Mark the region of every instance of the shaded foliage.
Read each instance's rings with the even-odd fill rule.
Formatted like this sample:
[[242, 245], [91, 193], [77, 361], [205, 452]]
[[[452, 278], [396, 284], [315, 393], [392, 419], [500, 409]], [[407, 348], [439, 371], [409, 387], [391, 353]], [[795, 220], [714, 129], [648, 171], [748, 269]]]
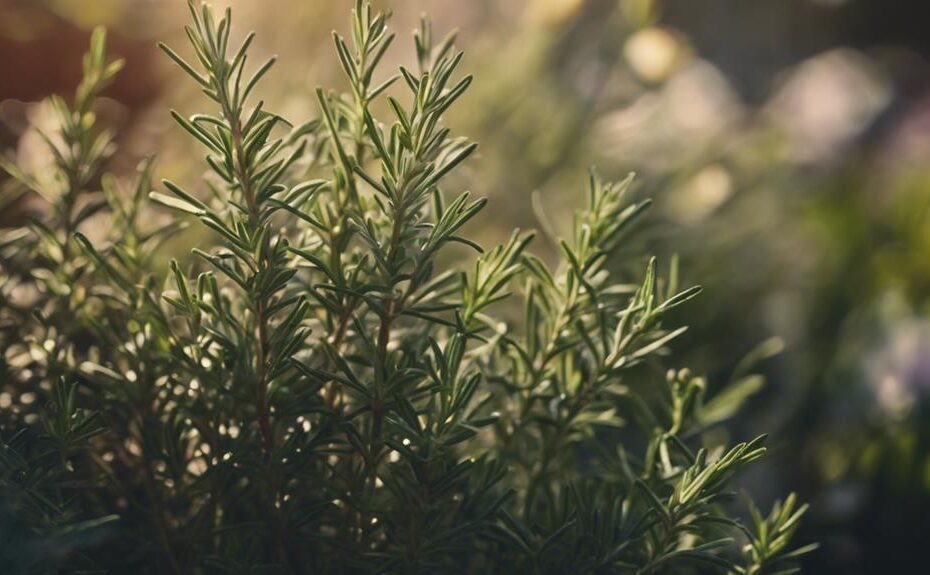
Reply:
[[[168, 225], [150, 229], [141, 214], [152, 164], [145, 161], [128, 193], [107, 176], [100, 195], [93, 185], [112, 144], [95, 122], [92, 102], [120, 65], [106, 62], [103, 32], [96, 32], [72, 106], [53, 98], [61, 133], [46, 138], [55, 158], [53, 191], [6, 159], [2, 167], [48, 200], [51, 215], [3, 241], [3, 357], [5, 406], [1, 476], [4, 525], [14, 525], [0, 552], [15, 572], [127, 571], [193, 573], [345, 573], [512, 572], [543, 573], [787, 573], [799, 553], [788, 542], [805, 510], [790, 497], [765, 517], [750, 505], [754, 529], [743, 528], [727, 504], [737, 473], [765, 454], [762, 437], [727, 448], [704, 432], [729, 417], [757, 386], [740, 379], [716, 397], [705, 398], [706, 382], [686, 369], [671, 369], [648, 391], [628, 386], [625, 375], [664, 365], [672, 341], [685, 330], [664, 325], [667, 312], [698, 295], [699, 288], [678, 289], [675, 264], [664, 279], [651, 259], [640, 282], [630, 285], [612, 277], [605, 263], [648, 206], [626, 199], [633, 178], [612, 185], [590, 176], [587, 207], [577, 213], [570, 235], [561, 239], [543, 222], [544, 236], [560, 248], [560, 261], [551, 264], [529, 253], [534, 234], [515, 232], [505, 244], [485, 251], [463, 232], [486, 203], [457, 188], [456, 171], [477, 146], [451, 133], [441, 119], [473, 81], [454, 76], [463, 54], [454, 48], [454, 34], [436, 42], [426, 20], [415, 34], [416, 67], [380, 79], [378, 64], [394, 39], [385, 15], [358, 1], [347, 40], [335, 33], [335, 49], [350, 89], [345, 93], [317, 90], [320, 118], [294, 126], [251, 96], [274, 60], [249, 69], [250, 34], [237, 49], [230, 46], [232, 18], [191, 3], [190, 56], [161, 47], [204, 91], [208, 112], [171, 115], [204, 149], [207, 173], [200, 185], [165, 182], [147, 197], [173, 213]], [[149, 260], [160, 241], [187, 222], [212, 230], [217, 244], [194, 249], [190, 265], [173, 261], [163, 283]], [[110, 219], [110, 238], [85, 237], [92, 216]], [[374, 116], [384, 102], [390, 121]]]

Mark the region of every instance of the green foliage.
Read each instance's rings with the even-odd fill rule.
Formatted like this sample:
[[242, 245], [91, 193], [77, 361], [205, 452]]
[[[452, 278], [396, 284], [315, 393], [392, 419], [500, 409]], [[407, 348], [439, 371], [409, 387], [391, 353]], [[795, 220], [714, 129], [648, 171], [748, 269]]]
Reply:
[[807, 504], [798, 506], [795, 495], [791, 494], [784, 502], [777, 501], [768, 517], [763, 517], [755, 505], [750, 502], [749, 506], [754, 526], [755, 532], [749, 534], [749, 540], [744, 551], [749, 559], [747, 566], [739, 572], [749, 575], [760, 573], [772, 573], [785, 574], [798, 572], [798, 569], [791, 566], [792, 561], [804, 554], [816, 549], [816, 543], [794, 549], [790, 548], [790, 541], [800, 524], [801, 519], [807, 510]]
[[[64, 145], [48, 138], [62, 192], [42, 188], [7, 159], [2, 167], [48, 199], [51, 217], [4, 240], [3, 343], [6, 396], [17, 404], [4, 409], [1, 479], [6, 514], [34, 538], [26, 546], [1, 548], [16, 572], [57, 571], [59, 563], [30, 551], [57, 540], [64, 572], [95, 568], [163, 573], [515, 573], [777, 573], [808, 548], [792, 551], [788, 542], [803, 512], [790, 497], [763, 520], [751, 506], [756, 531], [742, 529], [726, 502], [736, 474], [764, 454], [763, 437], [727, 449], [704, 432], [730, 415], [758, 385], [744, 378], [705, 402], [706, 382], [684, 369], [653, 377], [682, 328], [665, 327], [667, 312], [698, 295], [699, 288], [678, 289], [675, 266], [664, 280], [652, 258], [639, 285], [619, 284], [605, 265], [649, 204], [626, 199], [633, 178], [611, 185], [590, 176], [587, 207], [578, 212], [567, 240], [542, 225], [562, 256], [552, 265], [527, 251], [534, 235], [515, 232], [505, 244], [486, 251], [462, 232], [486, 203], [459, 188], [457, 169], [477, 147], [444, 127], [442, 115], [466, 92], [472, 78], [455, 79], [462, 54], [454, 49], [454, 34], [435, 44], [426, 20], [415, 34], [417, 67], [380, 80], [377, 65], [392, 42], [386, 17], [359, 0], [353, 13], [350, 41], [334, 34], [335, 49], [350, 86], [347, 94], [317, 89], [320, 118], [294, 127], [251, 96], [274, 59], [248, 72], [251, 35], [231, 50], [231, 17], [191, 3], [190, 58], [161, 46], [207, 96], [209, 112], [172, 117], [204, 148], [207, 173], [201, 185], [169, 182], [148, 196], [177, 215], [167, 226], [147, 230], [139, 218], [152, 164], [145, 162], [128, 194], [111, 176], [102, 179], [103, 197], [92, 191], [111, 139], [93, 123], [93, 100], [119, 67], [105, 62], [103, 33], [96, 33], [72, 108], [55, 98]], [[213, 232], [218, 244], [195, 250], [190, 265], [172, 261], [166, 282], [158, 281], [149, 257], [162, 239], [192, 220]], [[81, 232], [93, 214], [108, 210], [112, 234], [92, 241]], [[17, 306], [12, 288], [35, 292], [36, 302]], [[630, 384], [633, 374], [655, 381], [648, 390]], [[472, 265], [454, 265], [472, 251], [480, 252]], [[376, 119], [375, 108], [390, 109], [390, 121]]]

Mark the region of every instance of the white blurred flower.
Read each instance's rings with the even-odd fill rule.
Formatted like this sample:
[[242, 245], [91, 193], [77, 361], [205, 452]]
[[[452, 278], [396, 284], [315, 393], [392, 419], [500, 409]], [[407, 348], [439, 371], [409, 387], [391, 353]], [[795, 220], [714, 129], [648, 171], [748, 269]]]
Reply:
[[685, 60], [687, 51], [683, 43], [676, 34], [666, 28], [655, 26], [650, 26], [637, 31], [628, 38], [624, 45], [623, 51], [625, 58], [636, 75], [647, 83], [658, 83], [668, 78]]
[[660, 89], [645, 93], [628, 106], [606, 115], [598, 124], [596, 138], [599, 148], [605, 155], [621, 157], [645, 169], [666, 169], [679, 166], [683, 159], [691, 156], [702, 146], [729, 130], [743, 114], [743, 106], [727, 80], [715, 67], [706, 61], [694, 60], [671, 76]]
[[896, 417], [904, 415], [920, 395], [930, 393], [930, 321], [916, 317], [896, 320], [889, 326], [889, 330], [881, 346], [866, 359], [866, 373], [867, 381], [882, 411], [889, 415]]
[[686, 224], [699, 222], [712, 213], [733, 194], [732, 177], [726, 168], [717, 164], [712, 164], [702, 169], [692, 177], [682, 186], [674, 191], [669, 199], [669, 210], [671, 214], [678, 222]]
[[857, 52], [845, 49], [836, 49], [816, 56], [800, 64], [789, 76], [767, 105], [767, 114], [775, 126], [784, 131], [789, 140], [792, 159], [801, 162], [821, 162], [836, 156], [848, 142], [860, 134], [889, 103], [891, 94], [887, 79], [883, 77], [869, 59]]

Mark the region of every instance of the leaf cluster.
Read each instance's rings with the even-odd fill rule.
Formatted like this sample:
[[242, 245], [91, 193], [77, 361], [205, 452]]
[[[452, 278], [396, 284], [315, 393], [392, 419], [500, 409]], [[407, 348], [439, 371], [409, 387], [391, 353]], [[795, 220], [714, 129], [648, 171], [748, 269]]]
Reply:
[[[436, 42], [425, 18], [414, 35], [416, 66], [381, 78], [379, 64], [394, 40], [386, 15], [357, 0], [348, 39], [335, 32], [334, 49], [345, 74], [346, 92], [317, 89], [318, 117], [293, 125], [253, 96], [275, 60], [250, 65], [251, 33], [234, 49], [232, 18], [190, 1], [189, 52], [160, 46], [206, 96], [206, 111], [170, 114], [204, 154], [204, 179], [181, 184], [166, 180], [152, 192], [152, 161], [144, 161], [131, 185], [100, 173], [113, 144], [93, 117], [94, 100], [120, 67], [106, 60], [103, 32], [95, 33], [72, 105], [55, 98], [63, 144], [50, 137], [57, 191], [45, 188], [6, 158], [2, 167], [48, 201], [50, 215], [0, 241], [3, 258], [2, 343], [8, 405], [3, 407], [0, 473], [4, 514], [30, 534], [18, 551], [2, 546], [15, 572], [135, 569], [155, 573], [780, 573], [809, 548], [792, 549], [789, 541], [805, 508], [790, 497], [765, 518], [752, 505], [753, 531], [734, 518], [729, 496], [739, 472], [764, 455], [764, 437], [727, 447], [704, 432], [730, 416], [757, 386], [757, 379], [739, 379], [711, 398], [705, 381], [685, 369], [660, 370], [683, 327], [668, 327], [669, 312], [698, 295], [700, 288], [678, 289], [676, 264], [663, 278], [653, 257], [636, 284], [618, 282], [606, 265], [649, 206], [630, 199], [632, 178], [610, 185], [591, 173], [586, 200], [565, 239], [543, 220], [544, 237], [558, 249], [558, 262], [548, 262], [529, 251], [535, 234], [515, 231], [503, 245], [484, 250], [466, 231], [487, 203], [464, 189], [463, 165], [477, 145], [453, 134], [442, 118], [473, 82], [456, 74], [463, 57], [452, 34]], [[214, 239], [160, 275], [149, 257], [163, 239], [189, 223], [203, 227]], [[151, 229], [140, 213], [166, 208], [169, 223]], [[110, 236], [90, 238], [92, 217], [109, 217]], [[57, 559], [32, 552], [53, 540], [63, 549]], [[646, 378], [653, 387], [647, 393], [629, 382]]]

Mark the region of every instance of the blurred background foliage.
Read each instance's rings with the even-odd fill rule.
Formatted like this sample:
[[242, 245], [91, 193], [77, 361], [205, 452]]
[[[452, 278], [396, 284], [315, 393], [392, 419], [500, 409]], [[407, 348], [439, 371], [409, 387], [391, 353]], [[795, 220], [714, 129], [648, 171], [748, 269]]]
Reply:
[[[480, 223], [486, 243], [501, 241], [512, 227], [566, 226], [586, 170], [593, 164], [609, 180], [634, 170], [641, 174], [638, 195], [654, 199], [655, 210], [642, 241], [667, 259], [678, 253], [684, 282], [706, 286], [699, 302], [679, 312], [691, 329], [679, 345], [687, 364], [723, 384], [756, 345], [782, 352], [761, 364], [767, 383], [731, 428], [739, 436], [768, 430], [775, 448], [767, 467], [748, 478], [757, 494], [799, 491], [813, 506], [800, 539], [821, 541], [823, 549], [807, 558], [807, 573], [907, 572], [921, 554], [930, 518], [930, 105], [930, 42], [917, 0], [395, 0], [390, 3], [398, 30], [412, 29], [420, 12], [429, 11], [438, 30], [459, 28], [468, 70], [478, 81], [449, 123], [483, 145], [468, 167], [471, 188], [490, 199], [492, 208]], [[197, 96], [155, 49], [155, 39], [174, 42], [186, 13], [182, 2], [163, 0], [0, 0], [0, 145], [39, 171], [47, 159], [34, 128], [47, 121], [48, 111], [36, 102], [50, 93], [69, 91], [78, 81], [80, 55], [94, 24], [110, 26], [112, 50], [128, 62], [100, 113], [119, 132], [120, 150], [109, 168], [127, 174], [140, 158], [156, 152], [158, 174], [191, 181], [200, 167], [189, 140], [167, 119], [167, 101], [180, 108]], [[314, 117], [313, 88], [339, 82], [329, 31], [340, 25], [350, 1], [234, 0], [240, 34], [256, 29], [255, 56], [281, 55], [262, 96], [287, 119]], [[0, 227], [16, 226], [42, 205], [0, 179]], [[395, 49], [388, 57], [400, 64], [412, 51]], [[16, 408], [16, 398], [0, 394], [0, 408]], [[194, 238], [178, 237], [175, 242], [179, 256]]]

